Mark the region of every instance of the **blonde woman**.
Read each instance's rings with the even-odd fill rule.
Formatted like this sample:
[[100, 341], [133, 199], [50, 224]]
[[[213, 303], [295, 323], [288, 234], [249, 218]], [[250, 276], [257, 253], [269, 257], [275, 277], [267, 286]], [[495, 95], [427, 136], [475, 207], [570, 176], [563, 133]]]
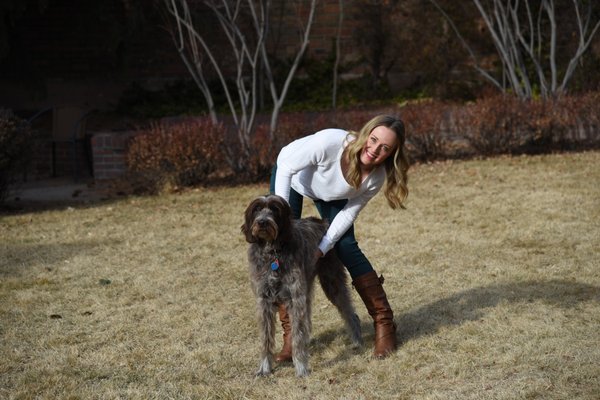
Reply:
[[[395, 116], [381, 115], [370, 120], [357, 132], [338, 129], [326, 129], [294, 141], [283, 148], [279, 154], [271, 179], [271, 192], [285, 198], [292, 208], [295, 218], [301, 218], [303, 197], [312, 199], [322, 217], [331, 223], [316, 252], [316, 256], [321, 256], [333, 249], [346, 267], [352, 278], [353, 284], [374, 321], [375, 333], [374, 355], [381, 359], [396, 349], [396, 328], [393, 318], [393, 313], [382, 285], [384, 277], [379, 277], [359, 247], [354, 234], [354, 222], [363, 208], [382, 188], [391, 209], [404, 208], [403, 203], [408, 194], [407, 181], [408, 164], [405, 146], [405, 131], [403, 122]], [[292, 360], [291, 329], [289, 317], [284, 306], [279, 305], [279, 315], [283, 328], [284, 345], [276, 360], [280, 362]]]

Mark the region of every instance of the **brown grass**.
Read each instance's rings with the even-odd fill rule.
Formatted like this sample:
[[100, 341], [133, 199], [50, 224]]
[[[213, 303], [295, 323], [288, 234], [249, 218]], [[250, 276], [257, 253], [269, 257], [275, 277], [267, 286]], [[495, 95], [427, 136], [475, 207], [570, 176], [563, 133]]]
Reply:
[[600, 152], [572, 154], [439, 163], [414, 167], [410, 172], [410, 193], [407, 211], [391, 212], [380, 195], [364, 210], [356, 226], [360, 244], [380, 273], [384, 273], [402, 344], [397, 353], [382, 362], [371, 358], [373, 331], [364, 307], [353, 292], [363, 324], [366, 348], [352, 352], [339, 319], [320, 291], [316, 291], [311, 365], [314, 372], [306, 379], [296, 379], [292, 366], [279, 366], [271, 378], [254, 378], [259, 352], [253, 300], [247, 277], [244, 240], [239, 232], [243, 210], [251, 198], [268, 190], [266, 185], [200, 190], [151, 198], [132, 198], [111, 204], [0, 217], [0, 399], [266, 399], [598, 399], [600, 384]]

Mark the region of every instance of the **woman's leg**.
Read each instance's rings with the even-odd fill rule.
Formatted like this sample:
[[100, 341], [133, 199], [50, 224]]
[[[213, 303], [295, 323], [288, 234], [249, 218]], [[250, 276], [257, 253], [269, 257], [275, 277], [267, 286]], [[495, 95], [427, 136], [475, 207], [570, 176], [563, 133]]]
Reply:
[[[383, 276], [379, 277], [366, 257], [360, 249], [354, 235], [354, 226], [351, 226], [334, 247], [338, 256], [349, 272], [353, 280], [353, 285], [359, 294], [374, 322], [375, 335], [374, 354], [377, 358], [384, 358], [396, 349], [396, 328], [393, 318], [393, 313], [382, 285], [384, 280]], [[345, 205], [347, 201], [337, 201], [327, 202], [318, 200], [314, 202], [322, 218], [331, 221]]]

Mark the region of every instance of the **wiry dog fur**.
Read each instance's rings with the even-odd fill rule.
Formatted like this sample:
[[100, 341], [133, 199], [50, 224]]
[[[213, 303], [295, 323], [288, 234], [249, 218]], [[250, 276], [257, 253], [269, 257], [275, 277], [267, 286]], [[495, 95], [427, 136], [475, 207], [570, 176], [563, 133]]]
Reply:
[[[275, 348], [275, 316], [278, 304], [284, 303], [291, 318], [292, 330], [292, 345], [293, 361], [297, 376], [306, 376], [309, 372], [308, 364], [309, 354], [308, 349], [311, 327], [311, 302], [314, 279], [317, 275], [327, 298], [337, 307], [346, 324], [351, 340], [356, 347], [362, 344], [360, 322], [354, 310], [348, 288], [345, 268], [333, 251], [317, 260], [315, 255], [320, 241], [329, 226], [325, 221], [316, 218], [292, 219], [291, 208], [283, 198], [273, 195], [256, 198], [245, 210], [245, 221], [241, 229], [249, 243], [248, 256], [251, 282], [256, 297], [261, 343], [261, 359], [257, 375], [270, 375], [272, 368], [272, 360]], [[279, 269], [272, 270], [271, 265], [277, 258], [279, 262]]]

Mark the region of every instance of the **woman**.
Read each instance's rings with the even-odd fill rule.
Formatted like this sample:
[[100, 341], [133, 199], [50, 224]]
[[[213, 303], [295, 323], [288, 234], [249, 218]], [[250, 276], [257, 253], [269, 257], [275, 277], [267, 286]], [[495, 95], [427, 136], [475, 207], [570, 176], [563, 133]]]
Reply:
[[[361, 210], [382, 188], [388, 203], [392, 209], [403, 208], [403, 202], [408, 194], [407, 181], [408, 160], [406, 156], [404, 123], [394, 116], [380, 115], [367, 122], [358, 133], [339, 129], [326, 129], [292, 142], [281, 150], [271, 178], [271, 192], [288, 200], [296, 219], [301, 217], [303, 196], [313, 200], [322, 218], [330, 220], [330, 226], [316, 251], [318, 257], [333, 249], [349, 271], [355, 287], [374, 321], [375, 333], [374, 357], [383, 358], [396, 349], [396, 329], [393, 319], [393, 314], [382, 285], [384, 277], [378, 277], [371, 264], [359, 248], [354, 235], [354, 222]], [[292, 352], [289, 317], [284, 306], [279, 305], [279, 314], [284, 332], [283, 348], [276, 358], [277, 361], [292, 361]]]

